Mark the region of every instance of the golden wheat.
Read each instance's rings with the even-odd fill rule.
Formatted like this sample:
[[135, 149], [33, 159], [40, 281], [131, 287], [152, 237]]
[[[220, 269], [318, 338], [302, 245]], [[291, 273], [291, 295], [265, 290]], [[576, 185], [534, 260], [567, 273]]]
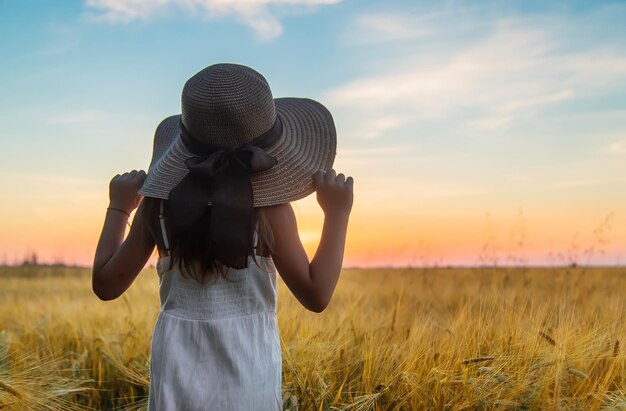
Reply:
[[[626, 360], [619, 343], [626, 337], [625, 305], [626, 270], [617, 268], [501, 269], [438, 269], [402, 270], [344, 270], [329, 308], [321, 315], [305, 311], [280, 281], [278, 315], [283, 357], [284, 408], [292, 410], [396, 410], [429, 409], [441, 410], [552, 409], [622, 409], [626, 404]], [[158, 279], [153, 269], [146, 269], [123, 297], [113, 302], [100, 302], [91, 292], [89, 270], [81, 269], [24, 267], [0, 268], [0, 409], [145, 409], [149, 380], [149, 341], [158, 311]]]

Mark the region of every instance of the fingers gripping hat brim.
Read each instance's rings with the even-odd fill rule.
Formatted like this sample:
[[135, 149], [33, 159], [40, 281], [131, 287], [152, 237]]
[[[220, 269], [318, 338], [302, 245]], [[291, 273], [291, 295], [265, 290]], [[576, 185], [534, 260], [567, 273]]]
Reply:
[[[250, 175], [251, 179], [255, 207], [275, 205], [299, 200], [311, 194], [314, 190], [312, 175], [318, 170], [327, 170], [331, 168], [336, 154], [336, 129], [330, 112], [321, 104], [314, 100], [302, 98], [276, 98], [275, 102], [277, 115], [283, 123], [283, 131], [277, 142], [265, 150], [268, 154], [276, 158], [278, 164], [271, 169]], [[170, 191], [189, 173], [184, 161], [194, 156], [180, 140], [180, 114], [166, 118], [159, 126], [155, 134], [152, 158], [145, 181], [138, 193], [144, 196], [168, 199]]]

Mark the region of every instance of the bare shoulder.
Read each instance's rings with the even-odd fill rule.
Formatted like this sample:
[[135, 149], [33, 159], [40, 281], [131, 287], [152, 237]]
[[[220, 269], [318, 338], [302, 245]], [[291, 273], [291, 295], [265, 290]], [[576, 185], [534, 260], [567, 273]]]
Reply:
[[290, 203], [282, 203], [284, 204], [280, 204], [269, 206], [267, 206], [262, 208], [264, 212], [265, 212], [269, 215], [279, 215], [283, 213], [289, 212], [293, 213], [293, 211], [292, 207]]
[[268, 207], [264, 209], [266, 219], [272, 231], [272, 246], [270, 249], [270, 253], [278, 272], [290, 287], [299, 288], [308, 281], [309, 265], [308, 257], [300, 240], [294, 211], [291, 204], [287, 203]]
[[294, 211], [290, 203], [286, 203], [273, 206], [265, 207], [264, 211], [266, 220], [272, 233], [273, 245], [274, 251], [279, 252], [284, 255], [291, 253], [300, 254], [300, 249], [302, 246], [299, 236], [296, 218]]
[[292, 207], [290, 203], [285, 203], [271, 206], [263, 207], [263, 212], [265, 217], [269, 223], [273, 230], [279, 230], [295, 223], [295, 215]]

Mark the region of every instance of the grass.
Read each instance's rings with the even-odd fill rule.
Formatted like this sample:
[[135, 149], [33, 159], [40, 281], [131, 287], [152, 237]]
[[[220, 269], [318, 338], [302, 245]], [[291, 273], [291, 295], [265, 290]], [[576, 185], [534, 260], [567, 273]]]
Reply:
[[[512, 268], [472, 269], [347, 270], [343, 273], [329, 308], [321, 314], [309, 313], [300, 306], [279, 281], [278, 314], [283, 356], [284, 409], [297, 410], [402, 410], [423, 409], [446, 410], [626, 410], [626, 358], [623, 347], [626, 340], [626, 268], [579, 268], [542, 269]], [[68, 268], [8, 267], [0, 268], [0, 409], [70, 410], [75, 409], [145, 409], [148, 388], [150, 339], [158, 309], [158, 282], [155, 270], [145, 270], [125, 295], [113, 302], [100, 302], [91, 292], [89, 270]]]

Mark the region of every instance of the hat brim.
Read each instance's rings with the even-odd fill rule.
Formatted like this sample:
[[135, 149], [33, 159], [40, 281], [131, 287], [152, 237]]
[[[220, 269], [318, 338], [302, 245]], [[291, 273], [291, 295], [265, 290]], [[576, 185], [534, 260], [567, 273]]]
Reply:
[[[252, 174], [251, 179], [255, 207], [268, 206], [296, 201], [305, 197], [314, 192], [312, 176], [317, 170], [327, 170], [331, 168], [336, 154], [336, 131], [332, 115], [323, 105], [314, 100], [303, 98], [274, 98], [277, 115], [283, 123], [283, 131], [277, 142], [266, 149], [266, 153], [276, 158], [277, 165], [268, 170]], [[155, 134], [152, 159], [144, 183], [138, 192], [143, 196], [168, 199], [170, 191], [189, 173], [184, 161], [195, 155], [189, 151], [180, 138], [180, 114], [166, 118], [158, 127]]]

